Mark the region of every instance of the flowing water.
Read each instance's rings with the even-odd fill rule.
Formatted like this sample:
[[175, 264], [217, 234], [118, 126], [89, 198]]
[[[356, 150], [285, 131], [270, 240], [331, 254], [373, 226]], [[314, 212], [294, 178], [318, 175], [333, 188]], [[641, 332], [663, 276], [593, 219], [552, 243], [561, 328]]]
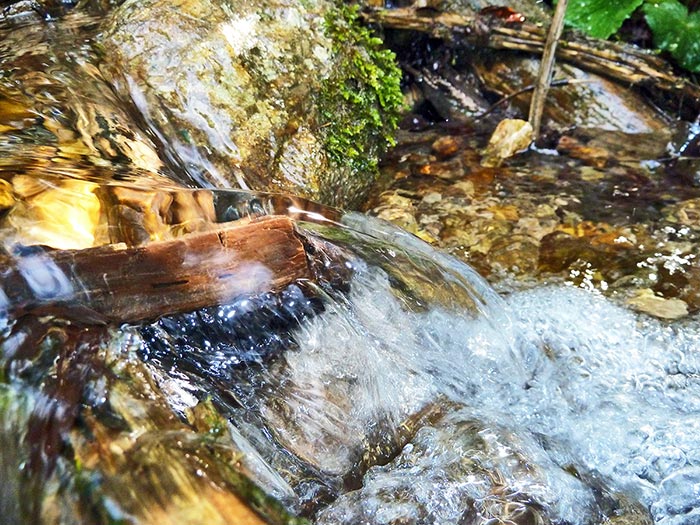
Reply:
[[[238, 447], [248, 452], [255, 483], [296, 511], [314, 515], [317, 523], [478, 523], [497, 518], [522, 523], [593, 523], [622, 514], [631, 523], [643, 523], [646, 507], [658, 523], [693, 523], [697, 516], [700, 475], [700, 332], [696, 318], [671, 326], [632, 314], [601, 297], [573, 287], [547, 286], [499, 297], [474, 271], [395, 228], [358, 214], [344, 214], [339, 223], [299, 208], [298, 202], [289, 208], [299, 232], [317, 245], [314, 258], [326, 261], [317, 283], [294, 282], [279, 293], [247, 295], [225, 306], [166, 316], [153, 323], [123, 326], [111, 334], [111, 353], [136, 356], [159, 381], [173, 410], [183, 415], [209, 395], [225, 416]], [[16, 259], [39, 302], [53, 300], [57, 280], [46, 257], [43, 267], [32, 254]], [[218, 209], [229, 216], [233, 208], [278, 213], [281, 199], [222, 191], [215, 194]], [[5, 318], [5, 361], [17, 364], [14, 323]], [[40, 359], [10, 381], [16, 385], [29, 369], [45, 366]], [[63, 285], [60, 302], [71, 304]], [[64, 276], [64, 285], [81, 286]]]
[[[50, 97], [27, 91], [29, 72], [49, 78], [74, 97], [93, 84], [79, 81], [91, 56], [45, 54], [39, 45], [23, 55], [7, 36], [1, 41], [3, 58], [16, 64], [20, 55], [30, 66], [4, 71], [2, 136], [2, 279], [0, 283], [1, 373], [0, 422], [2, 514], [6, 523], [195, 523], [208, 517], [228, 489], [251, 502], [269, 522], [293, 522], [287, 512], [320, 524], [625, 523], [700, 524], [700, 319], [696, 313], [671, 324], [634, 313], [596, 293], [565, 285], [541, 284], [530, 289], [497, 293], [474, 270], [393, 226], [361, 214], [343, 213], [295, 198], [228, 190], [195, 190], [179, 187], [168, 170], [150, 158], [150, 144], [128, 109], [86, 119]], [[246, 288], [196, 310], [177, 308], [153, 316], [154, 298], [132, 283], [139, 265], [108, 278], [110, 269], [79, 262], [107, 243], [126, 250], [216, 231], [233, 222], [260, 224], [267, 217], [290, 217], [293, 236], [303, 247], [303, 274], [274, 285], [275, 268], [253, 260], [229, 270]], [[187, 267], [209, 269], [211, 254], [187, 246], [178, 252]], [[72, 108], [120, 107], [109, 95], [65, 103]], [[109, 142], [115, 121], [134, 129], [128, 141]], [[227, 469], [234, 469], [271, 501], [233, 483]], [[105, 319], [102, 300], [116, 301], [125, 318]], [[104, 287], [79, 268], [104, 270]], [[8, 103], [36, 95], [36, 107]], [[5, 35], [37, 32], [34, 24]], [[103, 122], [99, 132], [85, 123]]]

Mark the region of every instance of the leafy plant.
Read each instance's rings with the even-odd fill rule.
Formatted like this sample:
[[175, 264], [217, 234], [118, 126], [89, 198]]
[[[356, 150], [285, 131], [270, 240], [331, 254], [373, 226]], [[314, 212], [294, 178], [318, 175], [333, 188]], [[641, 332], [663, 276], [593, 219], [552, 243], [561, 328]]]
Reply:
[[570, 0], [567, 7], [566, 20], [568, 24], [581, 30], [594, 37], [606, 39], [619, 30], [623, 23], [645, 0]]
[[700, 12], [689, 13], [687, 7], [681, 4], [676, 0], [667, 0], [663, 2], [647, 2], [643, 8], [647, 22], [652, 30], [654, 37], [654, 44], [659, 49], [669, 52], [680, 65], [691, 72], [700, 72]]
[[692, 72], [700, 72], [700, 12], [689, 13], [688, 8], [677, 0], [570, 0], [567, 10], [566, 19], [568, 24], [598, 38], [608, 38], [619, 30], [625, 20], [631, 16], [640, 7], [653, 34], [654, 44], [659, 50], [666, 51], [683, 67]]

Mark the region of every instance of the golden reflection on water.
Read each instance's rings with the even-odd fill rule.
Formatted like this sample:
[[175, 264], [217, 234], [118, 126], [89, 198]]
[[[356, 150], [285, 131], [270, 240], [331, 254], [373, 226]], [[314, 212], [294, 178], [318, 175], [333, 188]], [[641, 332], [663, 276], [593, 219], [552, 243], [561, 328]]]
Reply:
[[96, 183], [78, 180], [66, 180], [52, 186], [43, 181], [24, 176], [18, 176], [13, 179], [14, 192], [18, 199], [15, 205], [9, 212], [6, 218], [6, 224], [12, 228], [16, 242], [26, 245], [39, 244], [59, 249], [80, 249], [94, 246], [98, 240], [98, 230], [101, 206], [99, 200], [95, 194]]

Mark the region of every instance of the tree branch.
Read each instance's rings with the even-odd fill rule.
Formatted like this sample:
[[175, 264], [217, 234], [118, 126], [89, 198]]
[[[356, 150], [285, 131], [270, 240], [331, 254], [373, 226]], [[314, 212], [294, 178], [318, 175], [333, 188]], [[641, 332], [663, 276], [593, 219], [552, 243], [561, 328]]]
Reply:
[[[542, 55], [546, 39], [544, 30], [539, 26], [528, 23], [508, 23], [495, 17], [463, 16], [447, 12], [442, 13], [433, 11], [410, 8], [370, 10], [363, 15], [366, 22], [378, 24], [387, 29], [411, 30], [425, 33], [455, 44], [525, 52]], [[623, 84], [656, 88], [677, 97], [682, 97], [691, 103], [695, 109], [700, 108], [700, 86], [675, 76], [667, 63], [653, 54], [630, 45], [593, 39], [576, 33], [567, 32], [556, 48], [557, 59], [613, 79]]]
[[78, 250], [28, 249], [28, 253], [6, 257], [0, 275], [0, 300], [0, 308], [13, 315], [26, 313], [66, 315], [84, 322], [120, 323], [144, 321], [166, 314], [184, 312], [227, 302], [238, 296], [280, 289], [297, 280], [312, 278], [303, 244], [294, 228], [292, 220], [284, 216], [265, 216], [260, 218], [213, 225], [217, 229], [201, 233], [192, 233], [172, 240], [155, 242], [137, 247], [127, 248], [122, 245], [110, 245]]

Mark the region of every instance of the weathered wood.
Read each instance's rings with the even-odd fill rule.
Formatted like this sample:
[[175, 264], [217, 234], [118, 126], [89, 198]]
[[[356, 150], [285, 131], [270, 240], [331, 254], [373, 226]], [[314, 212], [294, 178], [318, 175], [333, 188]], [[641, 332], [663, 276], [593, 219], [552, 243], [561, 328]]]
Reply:
[[241, 295], [281, 289], [296, 280], [311, 277], [303, 244], [295, 231], [292, 220], [285, 216], [265, 216], [260, 218], [216, 225], [217, 229], [208, 232], [188, 234], [173, 240], [154, 242], [143, 246], [128, 248], [121, 245], [110, 245], [80, 250], [36, 250], [8, 259], [0, 276], [0, 306], [13, 315], [28, 312], [80, 316], [86, 322], [101, 322], [112, 323], [145, 321], [166, 314], [184, 312], [229, 301]]
[[[545, 46], [546, 36], [544, 29], [535, 24], [507, 22], [494, 17], [462, 16], [455, 13], [409, 8], [371, 10], [363, 14], [365, 21], [378, 24], [385, 28], [418, 31], [447, 41], [497, 49], [522, 51], [542, 55]], [[625, 84], [652, 87], [686, 99], [694, 107], [700, 106], [700, 86], [676, 76], [667, 63], [651, 53], [626, 44], [593, 39], [577, 33], [567, 32], [557, 46], [556, 55], [557, 59], [577, 65], [583, 69], [603, 75]]]
[[541, 121], [544, 109], [545, 101], [553, 76], [556, 50], [564, 25], [564, 18], [568, 0], [560, 0], [557, 4], [543, 52], [540, 68], [534, 92], [532, 96], [528, 120], [532, 127], [535, 142], [539, 136]]

